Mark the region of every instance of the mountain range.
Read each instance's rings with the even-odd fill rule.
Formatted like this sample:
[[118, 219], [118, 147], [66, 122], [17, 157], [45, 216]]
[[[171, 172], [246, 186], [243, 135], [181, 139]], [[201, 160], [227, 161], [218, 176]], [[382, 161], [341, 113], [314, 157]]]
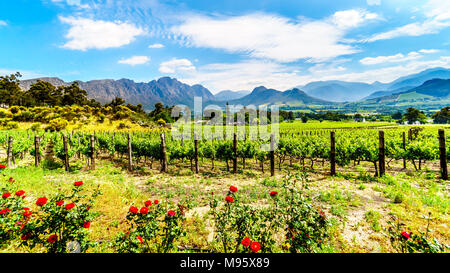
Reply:
[[[212, 103], [220, 105], [231, 104], [252, 105], [264, 105], [277, 104], [281, 106], [294, 106], [317, 105], [327, 106], [334, 105], [376, 104], [382, 102], [388, 102], [392, 104], [399, 101], [413, 101], [417, 100], [436, 101], [443, 100], [445, 104], [450, 98], [449, 93], [450, 69], [440, 68], [434, 68], [400, 78], [392, 82], [386, 83], [375, 82], [371, 84], [358, 82], [333, 81], [318, 81], [284, 91], [267, 88], [263, 86], [257, 87], [251, 91], [237, 91], [225, 90], [214, 95], [206, 88], [198, 84], [192, 86], [181, 82], [174, 78], [165, 77], [145, 83], [137, 83], [128, 79], [113, 80], [109, 79], [104, 80], [78, 81], [80, 86], [88, 92], [88, 96], [102, 103], [108, 103], [116, 97], [120, 97], [132, 104], [142, 104], [145, 110], [152, 110], [155, 103], [161, 102], [167, 105], [183, 104], [193, 106], [193, 96], [200, 96], [205, 103]], [[40, 78], [20, 81], [21, 89], [27, 90], [38, 80], [45, 80], [56, 86], [71, 84], [55, 77], [51, 78]]]

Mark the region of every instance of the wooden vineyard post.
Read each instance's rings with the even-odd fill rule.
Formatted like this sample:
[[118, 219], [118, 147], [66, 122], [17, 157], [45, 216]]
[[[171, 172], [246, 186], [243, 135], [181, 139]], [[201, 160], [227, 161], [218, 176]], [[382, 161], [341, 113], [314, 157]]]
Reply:
[[164, 172], [168, 172], [167, 154], [166, 151], [165, 135], [163, 132], [160, 137], [161, 137], [161, 141], [162, 155], [162, 162], [161, 171]]
[[275, 135], [271, 134], [270, 143], [270, 160], [271, 176], [274, 176], [275, 174], [275, 166], [274, 149], [274, 136]]
[[237, 172], [237, 137], [236, 133], [234, 133], [233, 138], [233, 173], [236, 174]]
[[[80, 137], [79, 133], [77, 138], [78, 144], [77, 148], [78, 147], [79, 149], [80, 145]], [[81, 157], [81, 153], [78, 148], [77, 154], [77, 158], [80, 159]]]
[[335, 132], [333, 131], [331, 132], [330, 133], [330, 169], [331, 167], [330, 173], [332, 176], [336, 175], [336, 169], [335, 152]]
[[199, 173], [198, 158], [198, 135], [196, 134], [194, 134], [194, 145], [195, 151], [194, 149], [195, 165], [195, 172], [198, 173]]
[[40, 163], [40, 139], [38, 135], [36, 135], [35, 138], [35, 167], [38, 167]]
[[9, 136], [8, 142], [7, 159], [8, 168], [11, 168], [12, 166], [12, 153], [13, 137], [11, 136]]
[[440, 165], [441, 179], [446, 180], [448, 180], [448, 172], [446, 158], [445, 136], [444, 130], [445, 129], [439, 129], [438, 133], [439, 135], [439, 140], [440, 160]]
[[128, 167], [130, 171], [133, 169], [132, 154], [131, 136], [131, 133], [128, 133]]
[[90, 147], [91, 153], [90, 151], [91, 163], [91, 170], [95, 170], [95, 138], [93, 134], [91, 134], [90, 137]]
[[385, 146], [384, 135], [384, 131], [379, 131], [379, 175], [380, 177], [384, 175], [385, 173]]
[[63, 137], [64, 154], [64, 161], [65, 167], [65, 171], [69, 171], [70, 168], [69, 163], [68, 151], [67, 142], [67, 135], [64, 134]]
[[[402, 134], [403, 148], [404, 151], [406, 148], [406, 135], [404, 131]], [[404, 157], [403, 160], [403, 168], [406, 169], [406, 161]]]

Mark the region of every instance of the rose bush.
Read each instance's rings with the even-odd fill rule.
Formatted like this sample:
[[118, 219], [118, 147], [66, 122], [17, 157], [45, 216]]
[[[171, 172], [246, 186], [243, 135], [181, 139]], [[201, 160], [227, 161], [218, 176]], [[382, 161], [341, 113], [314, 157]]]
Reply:
[[[291, 252], [313, 252], [320, 249], [328, 236], [327, 231], [329, 224], [324, 212], [312, 205], [312, 200], [302, 192], [296, 184], [297, 180], [306, 183], [307, 177], [304, 173], [295, 177], [290, 175], [285, 181], [281, 192], [271, 191], [267, 193], [268, 206], [256, 206], [242, 203], [236, 187], [231, 186], [223, 201], [213, 194], [210, 202], [211, 212], [214, 218], [215, 238], [220, 252], [272, 252], [276, 251], [277, 244], [282, 245]], [[285, 240], [281, 242], [275, 240], [275, 234], [284, 233]]]
[[176, 240], [181, 236], [185, 236], [186, 232], [182, 224], [185, 218], [184, 217], [187, 207], [179, 204], [177, 210], [169, 209], [171, 205], [165, 202], [161, 203], [157, 200], [149, 201], [144, 202], [144, 206], [139, 209], [135, 206], [130, 206], [126, 219], [127, 228], [124, 232], [120, 232], [112, 245], [120, 253], [147, 253], [151, 252], [166, 253], [174, 249]]
[[61, 191], [55, 196], [49, 198], [45, 197], [38, 198], [35, 203], [35, 209], [26, 211], [28, 217], [20, 231], [21, 245], [22, 246], [31, 250], [36, 247], [43, 247], [45, 252], [51, 253], [84, 252], [95, 244], [87, 239], [91, 223], [98, 214], [90, 210], [94, 206], [96, 197], [101, 193], [98, 189], [94, 190], [92, 194], [88, 196], [84, 191], [82, 184], [75, 183], [70, 191]]
[[387, 222], [388, 226], [387, 231], [392, 247], [397, 251], [403, 253], [437, 253], [444, 252], [450, 249], [450, 247], [446, 245], [441, 244], [436, 238], [428, 238], [428, 232], [431, 219], [431, 214], [428, 217], [427, 231], [425, 233], [421, 231], [415, 232], [407, 232], [405, 229], [405, 224], [400, 222], [400, 220], [393, 216], [393, 220]]

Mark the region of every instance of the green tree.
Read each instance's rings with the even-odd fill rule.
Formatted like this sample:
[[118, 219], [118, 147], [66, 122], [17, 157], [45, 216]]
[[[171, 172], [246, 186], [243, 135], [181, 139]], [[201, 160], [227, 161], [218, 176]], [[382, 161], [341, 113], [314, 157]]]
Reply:
[[61, 101], [62, 95], [61, 89], [57, 88], [50, 83], [46, 81], [38, 80], [35, 84], [34, 83], [28, 91], [28, 92], [31, 97], [34, 98], [36, 105], [43, 106], [48, 106], [46, 105], [54, 106], [59, 105]]
[[395, 120], [399, 120], [402, 119], [402, 114], [401, 112], [397, 112], [393, 114], [392, 115], [391, 117]]
[[80, 88], [78, 82], [74, 82], [69, 86], [63, 87], [62, 105], [79, 105], [81, 106], [89, 103], [88, 99], [87, 98], [88, 92]]
[[409, 124], [411, 124], [417, 121], [419, 121], [424, 124], [426, 117], [423, 112], [415, 108], [411, 107], [409, 108], [408, 108], [406, 113], [404, 115], [405, 120], [407, 120]]
[[450, 106], [448, 106], [441, 109], [441, 110], [436, 112], [432, 117], [434, 119], [434, 123], [442, 124], [446, 124], [450, 123]]
[[23, 92], [19, 86], [21, 74], [18, 71], [17, 73], [0, 77], [0, 105], [5, 105], [9, 106], [16, 105], [22, 105], [21, 103], [23, 100]]

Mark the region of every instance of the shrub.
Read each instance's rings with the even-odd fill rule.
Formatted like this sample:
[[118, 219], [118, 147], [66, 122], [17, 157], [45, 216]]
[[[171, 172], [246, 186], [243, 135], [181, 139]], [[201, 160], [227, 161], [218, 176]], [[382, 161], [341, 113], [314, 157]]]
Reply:
[[9, 130], [12, 129], [17, 129], [18, 127], [18, 122], [13, 121], [9, 121], [5, 124], [7, 125], [4, 125], [5, 129]]
[[41, 123], [33, 123], [30, 129], [35, 132], [40, 130], [41, 126]]
[[85, 252], [90, 247], [95, 245], [87, 239], [91, 223], [97, 215], [91, 211], [97, 197], [100, 193], [97, 189], [89, 196], [84, 193], [83, 182], [79, 181], [75, 183], [70, 191], [61, 191], [55, 196], [48, 199], [45, 197], [38, 198], [35, 203], [36, 205], [35, 209], [28, 220], [20, 231], [22, 241], [21, 246], [25, 246], [31, 249], [42, 246], [47, 253]]
[[99, 114], [98, 117], [98, 122], [103, 123], [106, 117], [104, 114]]
[[13, 115], [13, 120], [18, 121], [22, 121], [26, 122], [29, 121], [33, 121], [35, 116], [32, 112], [28, 111], [22, 111]]
[[[210, 205], [214, 217], [215, 237], [217, 244], [222, 252], [268, 252], [276, 251], [275, 233], [284, 232], [285, 238], [283, 247], [294, 253], [301, 252], [313, 252], [322, 247], [327, 237], [328, 221], [323, 211], [311, 205], [312, 200], [306, 197], [299, 192], [292, 175], [284, 183], [284, 189], [279, 193], [275, 191], [268, 192], [269, 206], [259, 207], [244, 204], [235, 187], [231, 187], [226, 197], [217, 198], [213, 195]], [[295, 179], [305, 181], [307, 176], [299, 175]]]
[[128, 228], [126, 232], [122, 232], [118, 234], [113, 244], [119, 253], [146, 253], [151, 252], [166, 253], [171, 251], [174, 247], [175, 241], [180, 237], [186, 234], [182, 224], [184, 220], [185, 211], [187, 207], [183, 205], [178, 205], [178, 209], [174, 210], [169, 209], [170, 205], [166, 203], [162, 204], [155, 200], [152, 204], [151, 200], [144, 202], [144, 206], [139, 209], [137, 207], [131, 206], [126, 217]]
[[13, 106], [9, 108], [9, 112], [13, 114], [15, 114], [19, 112], [20, 110], [19, 106]]
[[53, 131], [60, 131], [66, 128], [68, 124], [68, 122], [67, 121], [60, 118], [55, 119], [51, 120], [46, 128], [46, 130]]
[[394, 249], [399, 252], [404, 253], [435, 253], [444, 252], [450, 249], [448, 245], [443, 245], [435, 238], [428, 238], [428, 232], [431, 219], [431, 214], [429, 214], [428, 219], [427, 230], [425, 233], [421, 231], [415, 232], [407, 232], [405, 229], [405, 224], [401, 223], [397, 218], [393, 217], [393, 221], [388, 221], [387, 233], [389, 237], [391, 243]]

